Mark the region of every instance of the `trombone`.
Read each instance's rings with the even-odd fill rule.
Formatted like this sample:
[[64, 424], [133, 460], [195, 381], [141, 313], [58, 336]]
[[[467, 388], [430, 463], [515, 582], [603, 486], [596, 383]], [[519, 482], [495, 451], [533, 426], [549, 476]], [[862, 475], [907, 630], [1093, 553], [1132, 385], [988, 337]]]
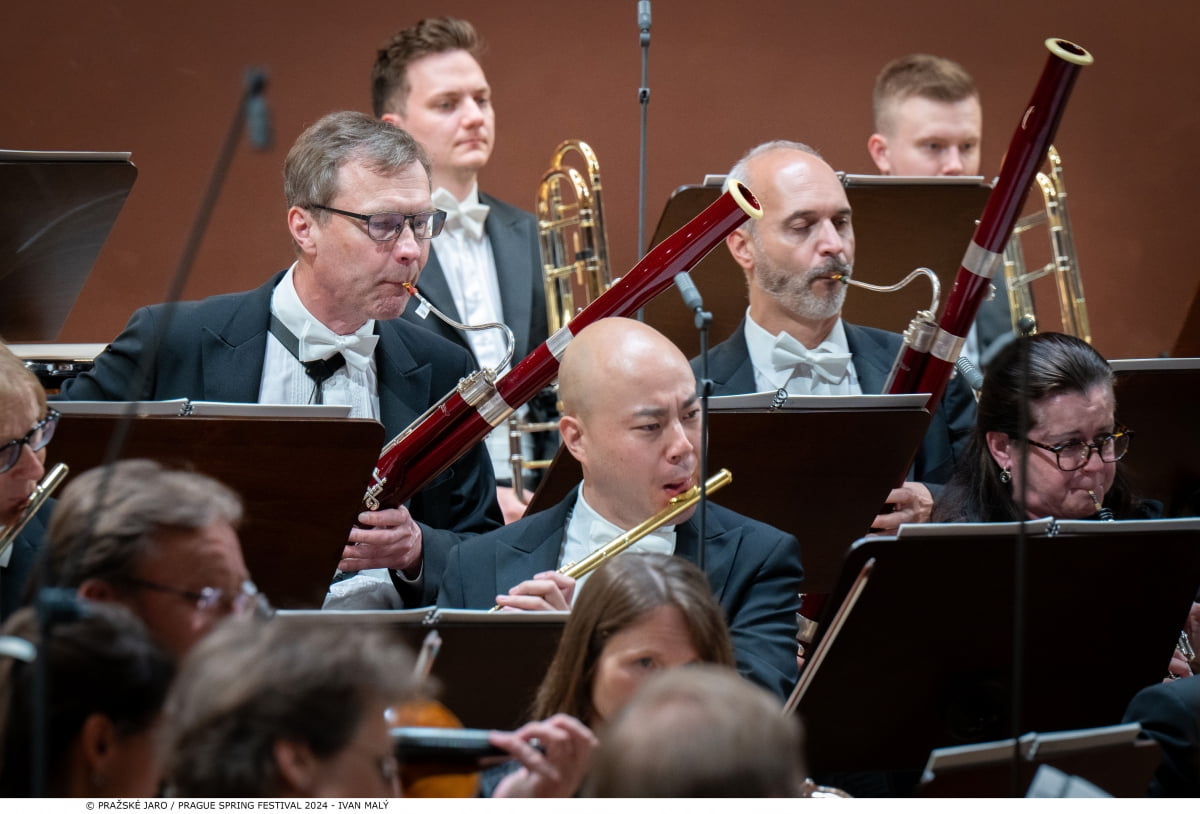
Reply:
[[[582, 140], [565, 140], [558, 145], [538, 187], [537, 212], [549, 333], [553, 335], [612, 285], [603, 212], [599, 162], [592, 148]], [[513, 415], [509, 420], [510, 459], [514, 492], [519, 502], [528, 503], [524, 487], [524, 472], [549, 468], [551, 460], [525, 460], [522, 437], [528, 433], [556, 431], [558, 421], [526, 422]], [[583, 171], [567, 163], [574, 154]]]
[[[1034, 179], [1042, 195], [1043, 209], [1018, 220], [1004, 252], [1004, 269], [1013, 329], [1016, 334], [1037, 333], [1037, 323], [1031, 283], [1052, 273], [1056, 276], [1062, 331], [1091, 343], [1091, 336], [1078, 260], [1069, 217], [1061, 156], [1052, 144], [1046, 151], [1050, 174], [1039, 172]], [[1025, 260], [1021, 237], [1025, 232], [1043, 225], [1048, 228], [1052, 259], [1040, 269], [1029, 270]]]

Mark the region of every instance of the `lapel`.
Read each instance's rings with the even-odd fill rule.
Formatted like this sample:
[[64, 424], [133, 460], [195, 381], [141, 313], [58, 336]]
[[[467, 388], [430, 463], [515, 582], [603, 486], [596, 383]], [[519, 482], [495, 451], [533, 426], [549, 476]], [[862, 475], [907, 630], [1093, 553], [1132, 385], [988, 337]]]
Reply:
[[863, 394], [871, 395], [882, 393], [897, 352], [891, 350], [883, 343], [859, 326], [843, 321], [847, 342]]
[[578, 491], [578, 485], [566, 498], [554, 506], [533, 516], [513, 541], [498, 541], [496, 555], [496, 593], [505, 593], [513, 586], [532, 577], [535, 573], [557, 569], [569, 516], [576, 502]]
[[[425, 412], [432, 402], [443, 395], [431, 393], [432, 370], [430, 362], [419, 363], [413, 356], [403, 338], [401, 326], [408, 327], [399, 320], [377, 320], [375, 331], [380, 337], [375, 353], [381, 418], [388, 438], [393, 438]], [[422, 329], [408, 328], [413, 331]]]
[[203, 381], [203, 396], [204, 400], [235, 402], [257, 402], [261, 382], [269, 320], [271, 293], [287, 270], [276, 274], [262, 286], [234, 299], [233, 308], [225, 322], [218, 326], [200, 325], [201, 362]]
[[[726, 528], [719, 518], [714, 506], [710, 502], [706, 520], [707, 527], [704, 549], [704, 569], [718, 602], [723, 603], [725, 592], [729, 584], [733, 563], [741, 541], [741, 531], [737, 528]], [[677, 527], [676, 554], [696, 564], [699, 557], [699, 529], [697, 512], [682, 526]]]
[[752, 364], [749, 357], [745, 339], [743, 319], [729, 338], [710, 350], [709, 365], [715, 395], [752, 393], [757, 391]]
[[530, 224], [519, 211], [488, 195], [480, 193], [481, 201], [490, 207], [488, 218], [485, 222], [485, 232], [491, 244], [505, 324], [512, 330], [516, 339], [514, 363], [529, 353], [533, 301], [532, 296], [536, 258], [529, 258], [529, 245], [536, 245], [533, 235], [529, 235]]

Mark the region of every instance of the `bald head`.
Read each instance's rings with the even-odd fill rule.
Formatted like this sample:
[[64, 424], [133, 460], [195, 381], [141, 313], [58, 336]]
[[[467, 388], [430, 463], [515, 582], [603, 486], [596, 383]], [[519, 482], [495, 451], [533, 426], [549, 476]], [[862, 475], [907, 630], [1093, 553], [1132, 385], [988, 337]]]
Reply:
[[674, 344], [656, 329], [636, 320], [620, 317], [611, 317], [597, 321], [585, 329], [569, 343], [561, 360], [559, 374], [559, 397], [565, 414], [585, 417], [596, 408], [598, 394], [607, 392], [615, 381], [636, 376], [652, 368], [671, 367], [691, 372], [688, 360]]
[[560, 364], [559, 391], [564, 410], [559, 425], [564, 445], [579, 462], [584, 475], [583, 496], [594, 510], [622, 529], [629, 529], [661, 510], [671, 498], [695, 484], [700, 434], [699, 410], [694, 373], [682, 352], [658, 331], [636, 320], [610, 317], [586, 327], [568, 345]]

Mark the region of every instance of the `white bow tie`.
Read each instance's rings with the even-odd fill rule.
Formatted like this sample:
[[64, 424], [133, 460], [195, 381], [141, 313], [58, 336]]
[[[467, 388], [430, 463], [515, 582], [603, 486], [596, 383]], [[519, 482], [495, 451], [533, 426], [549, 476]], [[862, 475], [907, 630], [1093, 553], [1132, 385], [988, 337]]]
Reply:
[[329, 358], [340, 352], [347, 364], [360, 370], [365, 370], [369, 365], [379, 338], [376, 334], [365, 334], [335, 335], [330, 332], [310, 333], [310, 326], [306, 325], [299, 340], [298, 359], [303, 362]]
[[837, 352], [824, 343], [811, 351], [789, 334], [783, 333], [776, 337], [771, 359], [777, 370], [788, 371], [803, 363], [810, 366], [814, 376], [829, 384], [837, 384], [845, 377], [852, 354]]
[[450, 193], [443, 188], [438, 188], [433, 194], [433, 202], [436, 207], [446, 212], [447, 216], [445, 226], [452, 230], [460, 228], [476, 240], [482, 238], [486, 219], [490, 206], [476, 202], [460, 202]]

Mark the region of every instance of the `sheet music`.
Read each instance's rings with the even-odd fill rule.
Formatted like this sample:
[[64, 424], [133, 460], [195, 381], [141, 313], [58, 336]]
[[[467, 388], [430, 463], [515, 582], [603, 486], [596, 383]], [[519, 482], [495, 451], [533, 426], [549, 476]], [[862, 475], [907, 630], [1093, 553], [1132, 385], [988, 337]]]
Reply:
[[1148, 371], [1183, 371], [1200, 369], [1200, 358], [1192, 357], [1180, 357], [1178, 358], [1141, 358], [1110, 360], [1110, 366], [1115, 373], [1124, 373]]
[[371, 624], [394, 624], [429, 625], [437, 612], [436, 606], [425, 606], [420, 608], [387, 610], [343, 610], [331, 609], [309, 610], [277, 610], [276, 615], [282, 617], [317, 620], [338, 623]]
[[570, 611], [543, 611], [493, 612], [486, 610], [456, 609], [442, 609], [436, 609], [431, 624], [468, 622], [476, 624], [509, 623], [528, 623], [565, 622], [569, 615]]
[[333, 404], [307, 405], [193, 401], [184, 398], [170, 400], [129, 402], [107, 401], [54, 401], [55, 408], [64, 415], [126, 415], [132, 413], [139, 416], [259, 417], [264, 418], [348, 418], [350, 411], [350, 406]]
[[[1133, 743], [1142, 729], [1140, 725], [1135, 722], [1103, 727], [1043, 733], [1031, 732], [1023, 734], [1018, 740], [1021, 755], [1026, 761], [1053, 754], [1065, 753], [1103, 746]], [[943, 769], [966, 765], [974, 765], [1011, 760], [1014, 740], [1009, 739], [932, 750], [924, 770], [927, 775]]]
[[709, 397], [709, 410], [716, 412], [759, 412], [776, 410], [799, 411], [826, 410], [924, 408], [930, 394], [882, 394], [850, 396], [846, 395], [788, 395], [784, 400], [777, 400], [779, 391], [766, 391], [757, 393]]
[[[1016, 522], [977, 523], [929, 523], [901, 524], [897, 531], [896, 538], [910, 538], [960, 536], [1015, 536], [1022, 523]], [[1045, 517], [1024, 522], [1025, 534], [1031, 536], [1049, 536], [1057, 524], [1053, 517]], [[1093, 528], [1098, 524], [1089, 520], [1087, 525]]]

